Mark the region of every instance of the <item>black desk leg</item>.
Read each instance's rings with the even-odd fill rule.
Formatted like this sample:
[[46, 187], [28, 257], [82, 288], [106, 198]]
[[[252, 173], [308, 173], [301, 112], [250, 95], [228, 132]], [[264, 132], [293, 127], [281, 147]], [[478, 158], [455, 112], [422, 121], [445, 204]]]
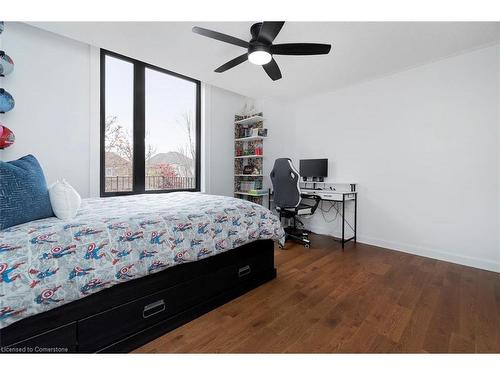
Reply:
[[358, 242], [357, 241], [357, 194], [355, 194], [354, 205], [354, 243]]
[[342, 251], [344, 251], [345, 237], [345, 196], [343, 193], [342, 206]]

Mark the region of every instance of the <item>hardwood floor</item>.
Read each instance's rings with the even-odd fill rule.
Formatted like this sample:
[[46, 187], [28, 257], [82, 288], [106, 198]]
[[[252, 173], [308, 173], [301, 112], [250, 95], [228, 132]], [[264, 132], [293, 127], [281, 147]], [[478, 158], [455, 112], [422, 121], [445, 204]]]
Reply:
[[461, 352], [500, 352], [500, 274], [361, 244], [348, 244], [343, 254], [338, 243], [327, 236], [311, 236], [312, 246], [309, 250], [288, 241], [286, 250], [275, 250], [278, 275], [276, 279], [201, 317], [137, 349], [137, 353], [235, 352], [246, 353], [265, 353], [396, 352], [424, 353]]

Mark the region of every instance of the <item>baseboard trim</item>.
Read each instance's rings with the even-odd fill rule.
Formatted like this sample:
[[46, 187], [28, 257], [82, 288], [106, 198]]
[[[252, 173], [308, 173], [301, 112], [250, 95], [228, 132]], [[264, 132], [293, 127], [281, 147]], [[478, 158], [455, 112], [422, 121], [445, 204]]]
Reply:
[[[409, 244], [396, 242], [368, 236], [358, 235], [357, 238], [357, 242], [403, 252], [411, 254], [463, 265], [494, 272], [500, 273], [500, 262], [496, 261], [454, 254], [446, 251]], [[316, 226], [315, 228], [311, 228], [314, 233], [322, 234], [332, 236], [339, 238], [342, 234], [333, 232], [328, 228], [320, 226]]]
[[460, 255], [450, 253], [445, 251], [422, 247], [414, 245], [399, 243], [366, 236], [358, 236], [357, 242], [371, 245], [421, 256], [463, 265], [494, 272], [500, 273], [500, 263], [494, 261]]

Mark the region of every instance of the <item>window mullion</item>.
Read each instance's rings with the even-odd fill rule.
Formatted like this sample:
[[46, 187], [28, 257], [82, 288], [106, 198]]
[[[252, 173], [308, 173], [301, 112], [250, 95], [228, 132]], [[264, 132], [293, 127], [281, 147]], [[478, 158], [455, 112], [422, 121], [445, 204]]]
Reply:
[[143, 193], [145, 190], [145, 65], [135, 61], [134, 66], [134, 105], [133, 146], [134, 148], [133, 153], [134, 187], [133, 189], [135, 193]]

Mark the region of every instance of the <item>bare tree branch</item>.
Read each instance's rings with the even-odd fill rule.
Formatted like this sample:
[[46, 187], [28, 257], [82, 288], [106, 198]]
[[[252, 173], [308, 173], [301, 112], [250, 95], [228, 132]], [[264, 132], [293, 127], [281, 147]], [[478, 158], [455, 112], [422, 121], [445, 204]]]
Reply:
[[185, 176], [194, 176], [194, 161], [196, 157], [196, 149], [195, 144], [193, 115], [191, 111], [186, 110], [181, 116], [181, 118], [176, 122], [183, 128], [187, 135], [188, 143], [183, 145], [178, 145], [178, 152], [184, 156], [180, 161], [180, 165], [183, 171]]
[[[105, 152], [114, 152], [125, 160], [131, 163], [133, 162], [133, 147], [132, 136], [129, 130], [124, 129], [118, 122], [117, 116], [110, 116], [106, 119], [105, 126]], [[156, 146], [155, 148], [149, 141], [146, 146], [146, 150], [145, 157], [147, 161], [157, 153]]]

